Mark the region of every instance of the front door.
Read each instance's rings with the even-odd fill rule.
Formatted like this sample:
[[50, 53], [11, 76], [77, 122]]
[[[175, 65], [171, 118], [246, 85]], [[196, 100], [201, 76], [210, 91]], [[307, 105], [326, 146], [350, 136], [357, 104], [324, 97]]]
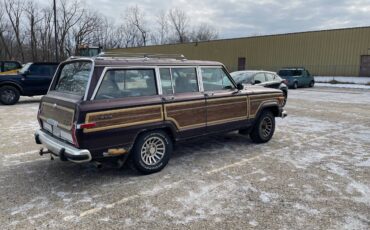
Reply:
[[164, 117], [166, 122], [171, 122], [176, 128], [179, 138], [184, 138], [203, 135], [206, 130], [206, 103], [204, 94], [200, 92], [196, 67], [184, 67], [166, 68], [164, 67], [159, 69], [162, 88], [162, 98], [164, 106]]
[[29, 71], [25, 76], [23, 80], [24, 82], [26, 94], [31, 95], [42, 95], [46, 94], [53, 77], [53, 75], [55, 68], [54, 66], [44, 65], [38, 64], [34, 64], [30, 66]]
[[248, 100], [246, 95], [239, 95], [238, 91], [230, 80], [229, 76], [222, 67], [201, 67], [203, 87], [206, 98], [207, 116], [207, 133], [212, 133], [230, 129], [231, 130], [242, 126], [246, 122], [248, 117], [247, 104]]

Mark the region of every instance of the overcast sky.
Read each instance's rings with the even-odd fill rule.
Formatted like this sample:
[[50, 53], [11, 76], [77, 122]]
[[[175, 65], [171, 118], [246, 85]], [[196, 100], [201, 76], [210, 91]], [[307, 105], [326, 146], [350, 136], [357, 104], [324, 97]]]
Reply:
[[89, 7], [119, 22], [125, 9], [130, 6], [138, 5], [144, 12], [146, 16], [148, 25], [158, 12], [172, 8], [179, 8], [187, 12], [190, 17], [192, 24], [203, 22], [209, 23], [218, 30], [220, 38], [229, 38], [256, 35], [261, 35], [305, 31], [349, 27], [366, 26], [370, 25], [370, 0], [178, 0], [172, 1], [156, 0], [85, 0], [85, 4]]

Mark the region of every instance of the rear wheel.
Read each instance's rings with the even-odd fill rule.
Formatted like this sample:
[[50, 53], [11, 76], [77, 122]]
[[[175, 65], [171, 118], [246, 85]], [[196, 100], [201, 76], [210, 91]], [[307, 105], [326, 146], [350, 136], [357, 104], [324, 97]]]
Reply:
[[264, 143], [269, 141], [272, 137], [274, 133], [275, 127], [275, 118], [272, 112], [268, 110], [264, 110], [258, 119], [252, 130], [250, 134], [250, 136], [253, 142], [258, 143]]
[[296, 82], [294, 82], [293, 87], [293, 89], [297, 89], [298, 87], [298, 83]]
[[309, 83], [309, 87], [312, 88], [314, 85], [314, 81], [312, 81]]
[[140, 172], [145, 174], [149, 174], [157, 172], [163, 169], [167, 164], [170, 158], [172, 151], [173, 146], [172, 141], [166, 133], [162, 131], [151, 131], [140, 135], [137, 139], [131, 154], [132, 154], [132, 158], [134, 167]]
[[18, 102], [18, 101], [20, 97], [20, 93], [18, 89], [12, 86], [2, 86], [0, 89], [0, 102], [5, 105], [12, 105]]

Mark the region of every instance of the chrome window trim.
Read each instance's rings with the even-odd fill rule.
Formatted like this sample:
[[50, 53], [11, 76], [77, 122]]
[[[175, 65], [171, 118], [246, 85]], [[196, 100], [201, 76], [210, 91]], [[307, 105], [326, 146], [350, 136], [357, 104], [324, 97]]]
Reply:
[[[158, 66], [158, 75], [160, 79], [160, 83], [161, 83], [161, 77], [160, 70], [163, 69], [168, 69], [170, 74], [170, 80], [171, 82], [172, 94], [170, 95], [174, 95], [174, 90], [173, 81], [171, 67], [168, 67]], [[160, 84], [160, 88], [162, 93], [161, 95], [163, 95], [163, 93], [162, 84]]]
[[[99, 81], [98, 81], [90, 100], [95, 100], [96, 95], [98, 90], [99, 89], [102, 82], [103, 78], [105, 75], [107, 71], [112, 70], [117, 70], [134, 69], [153, 69], [155, 73], [156, 74], [157, 74], [155, 68], [156, 70], [157, 66], [125, 66], [121, 67], [106, 67], [104, 68], [102, 73], [99, 78]], [[157, 88], [157, 95], [159, 95], [159, 91]]]
[[197, 74], [199, 85], [198, 83], [199, 87], [199, 92], [204, 93], [204, 89], [202, 77], [203, 78], [202, 76], [201, 69], [202, 66], [197, 66]]
[[161, 85], [160, 71], [158, 65], [155, 69], [155, 71], [156, 84], [158, 95], [162, 96], [163, 95], [162, 84]]

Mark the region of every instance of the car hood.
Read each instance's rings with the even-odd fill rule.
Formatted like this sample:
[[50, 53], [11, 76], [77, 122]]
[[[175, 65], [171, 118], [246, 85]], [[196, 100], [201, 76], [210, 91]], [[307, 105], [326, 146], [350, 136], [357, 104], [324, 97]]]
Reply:
[[255, 94], [264, 93], [281, 93], [282, 91], [278, 89], [268, 88], [262, 86], [248, 85], [243, 85], [245, 86], [243, 90], [244, 91], [246, 91], [248, 93], [257, 93]]

